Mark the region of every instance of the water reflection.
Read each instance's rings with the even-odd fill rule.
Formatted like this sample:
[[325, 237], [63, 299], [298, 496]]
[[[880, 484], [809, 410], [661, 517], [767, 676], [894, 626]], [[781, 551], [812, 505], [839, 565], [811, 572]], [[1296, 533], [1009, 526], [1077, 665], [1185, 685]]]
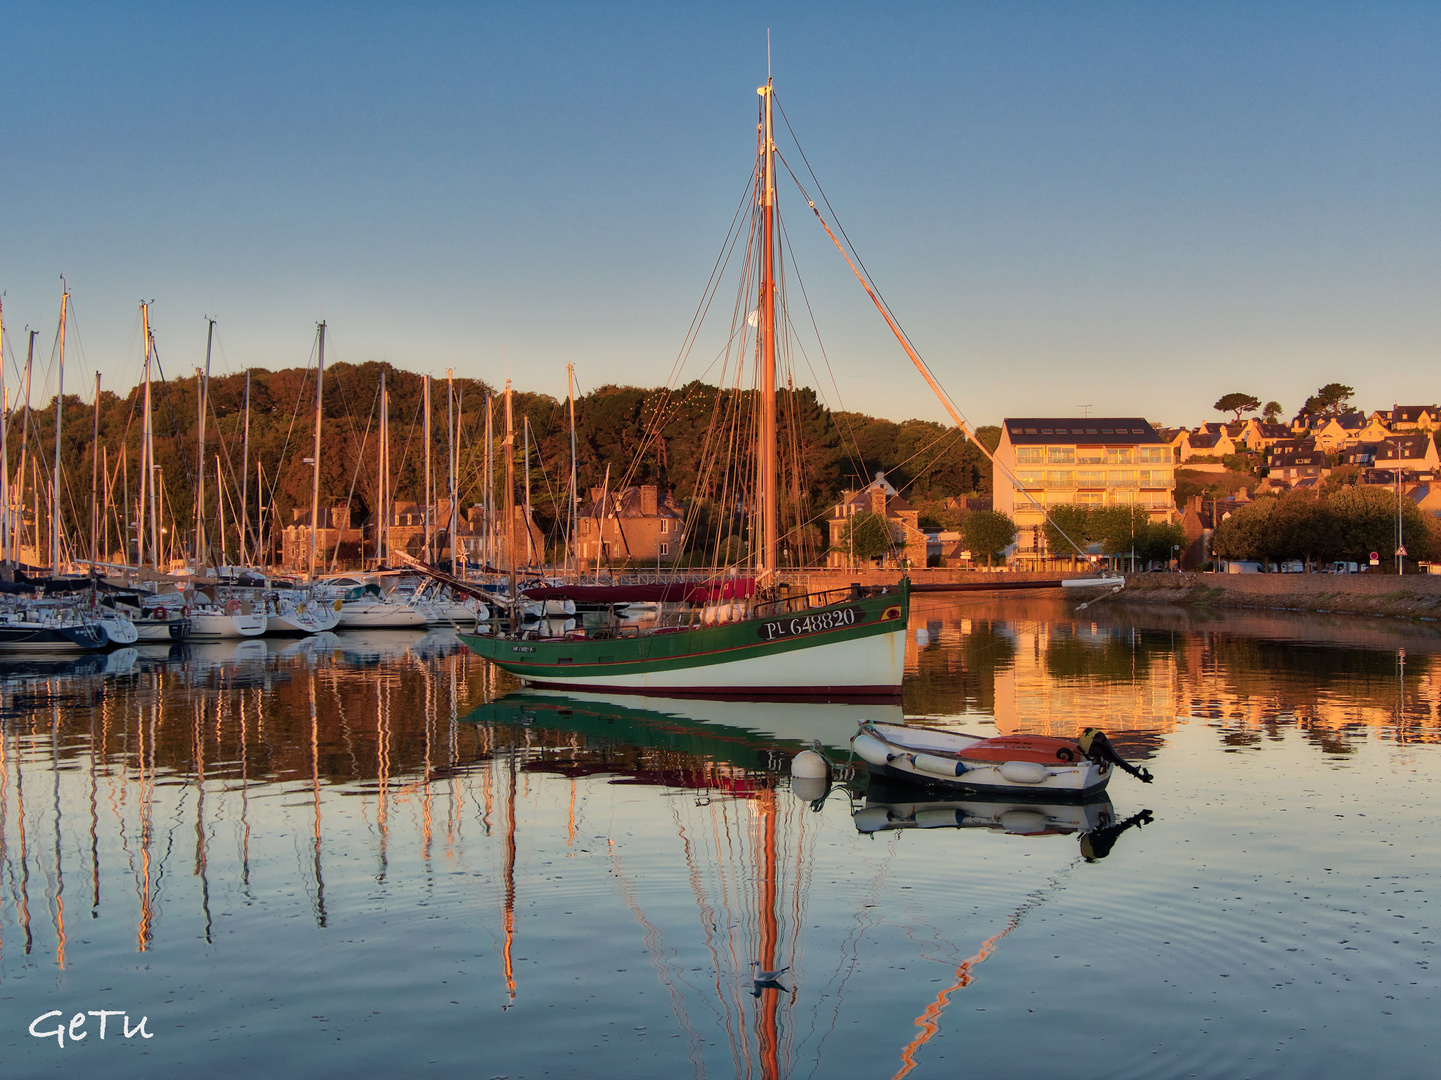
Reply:
[[[1129, 756], [1153, 758], [1158, 783], [1144, 790], [1120, 777], [1105, 800], [1058, 805], [939, 797], [853, 775], [826, 797], [791, 789], [785, 762], [815, 740], [840, 764], [860, 719], [900, 721], [897, 708], [688, 702], [526, 691], [477, 660], [450, 633], [327, 634], [274, 648], [264, 641], [144, 648], [65, 662], [0, 667], [0, 974], [16, 1031], [49, 1007], [58, 983], [100, 1009], [118, 993], [166, 1018], [165, 1062], [212, 1067], [239, 1054], [272, 1055], [278, 1071], [412, 1071], [415, 1055], [492, 1074], [649, 1075], [953, 1074], [957, 1055], [986, 1075], [1025, 1072], [1008, 1047], [1086, 1044], [1089, 1018], [1062, 1005], [1103, 989], [1183, 1049], [1075, 1049], [1079, 1072], [1142, 1075], [1194, 1066], [1186, 1012], [1149, 1012], [1177, 982], [1214, 1008], [1210, 952], [1266, 956], [1274, 982], [1301, 986], [1291, 949], [1320, 948], [1361, 985], [1346, 947], [1304, 937], [1341, 918], [1378, 925], [1398, 913], [1426, 928], [1428, 878], [1403, 830], [1430, 831], [1435, 785], [1422, 754], [1438, 737], [1437, 637], [1424, 628], [1363, 626], [1363, 648], [1344, 648], [1325, 622], [1309, 642], [1248, 617], [1228, 624], [1098, 603], [1085, 611], [1031, 599], [919, 608], [930, 644], [910, 647], [904, 714], [967, 729], [1071, 735], [1095, 723]], [[1324, 1015], [1335, 1006], [1319, 989], [1258, 1021], [1270, 983], [1246, 987], [1224, 1046], [1249, 1053], [1296, 1014]], [[1427, 929], [1392, 961], [1365, 955], [1367, 986], [1393, 993], [1433, 951]], [[1340, 769], [1378, 789], [1346, 795], [1368, 818], [1353, 837], [1328, 803]], [[1422, 1028], [1418, 1009], [1395, 1006], [1394, 1045]], [[351, 1017], [320, 1051], [315, 1017]], [[1382, 913], [1366, 890], [1373, 879], [1419, 894], [1389, 893]], [[1329, 876], [1346, 846], [1355, 883]], [[1199, 933], [1183, 963], [1169, 950]], [[1398, 803], [1397, 763], [1412, 771]], [[1329, 906], [1294, 915], [1319, 894]], [[23, 1035], [16, 1054], [40, 1053]]]

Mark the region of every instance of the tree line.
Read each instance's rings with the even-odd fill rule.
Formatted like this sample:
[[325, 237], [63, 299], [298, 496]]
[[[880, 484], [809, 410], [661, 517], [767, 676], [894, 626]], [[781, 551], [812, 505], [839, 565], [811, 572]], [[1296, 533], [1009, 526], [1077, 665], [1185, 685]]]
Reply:
[[1394, 563], [1399, 539], [1410, 560], [1441, 560], [1441, 522], [1404, 496], [1383, 487], [1345, 486], [1318, 493], [1297, 490], [1275, 497], [1262, 497], [1230, 513], [1216, 528], [1211, 543], [1212, 554], [1231, 560], [1258, 560], [1264, 563], [1304, 562], [1308, 569], [1324, 563], [1343, 560], [1365, 563], [1374, 550], [1384, 565]]
[[[844, 490], [864, 487], [879, 469], [908, 497], [922, 503], [991, 489], [991, 468], [981, 449], [952, 428], [921, 419], [895, 422], [857, 412], [831, 412], [809, 387], [777, 394], [784, 491], [792, 524], [823, 546], [821, 522]], [[212, 535], [218, 518], [215, 469], [219, 457], [228, 532], [233, 536], [244, 486], [251, 523], [263, 512], [271, 525], [284, 527], [310, 505], [314, 369], [250, 370], [249, 476], [242, 482], [247, 372], [210, 378], [208, 387], [206, 516]], [[582, 502], [588, 489], [653, 483], [685, 503], [699, 495], [707, 434], [721, 413], [747, 409], [755, 395], [694, 382], [673, 390], [605, 385], [575, 399], [575, 472]], [[320, 468], [321, 506], [349, 506], [352, 526], [370, 521], [379, 502], [377, 463], [381, 376], [388, 391], [392, 500], [424, 502], [423, 376], [380, 362], [332, 365], [325, 371]], [[139, 494], [142, 386], [123, 395], [101, 392], [96, 440], [96, 402], [64, 397], [61, 514], [68, 537], [88, 530], [92, 467], [100, 456], [103, 545], [117, 551]], [[495, 387], [478, 379], [445, 380], [431, 380], [432, 491], [445, 498], [447, 460], [454, 439], [461, 505], [484, 501], [487, 456], [498, 501], [504, 481], [504, 407]], [[535, 518], [549, 532], [567, 517], [571, 440], [568, 402], [547, 395], [516, 392], [511, 400], [518, 499], [528, 471]], [[194, 515], [200, 385], [199, 375], [158, 382], [152, 387], [155, 461], [167, 520], [180, 536], [189, 536]], [[26, 454], [26, 494], [37, 530], [48, 529], [48, 476], [53, 465], [54, 400], [44, 408], [14, 408], [9, 417], [8, 458], [12, 477]], [[711, 534], [734, 527], [713, 515]], [[487, 413], [491, 420], [490, 455], [485, 440]]]

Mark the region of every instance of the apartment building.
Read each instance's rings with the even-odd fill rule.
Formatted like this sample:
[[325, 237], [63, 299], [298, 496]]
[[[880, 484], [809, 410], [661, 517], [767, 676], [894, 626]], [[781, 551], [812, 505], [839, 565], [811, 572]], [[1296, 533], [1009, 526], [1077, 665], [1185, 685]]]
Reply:
[[1008, 418], [1002, 423], [1002, 434], [996, 453], [997, 468], [993, 484], [995, 509], [1011, 516], [1020, 530], [1019, 548], [1022, 555], [1043, 555], [1044, 538], [1041, 529], [1045, 508], [1060, 505], [1109, 506], [1142, 506], [1154, 522], [1175, 520], [1173, 450], [1147, 421], [1140, 418], [1088, 418], [1084, 419]]

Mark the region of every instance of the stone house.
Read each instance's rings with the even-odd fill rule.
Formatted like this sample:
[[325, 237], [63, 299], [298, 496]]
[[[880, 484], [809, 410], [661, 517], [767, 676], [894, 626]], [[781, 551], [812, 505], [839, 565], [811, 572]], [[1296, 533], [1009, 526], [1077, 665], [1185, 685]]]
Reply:
[[576, 547], [577, 555], [583, 568], [629, 564], [665, 566], [678, 564], [682, 556], [685, 512], [668, 491], [663, 497], [656, 485], [639, 485], [608, 492], [599, 487], [590, 488], [587, 501], [578, 509]]
[[891, 555], [882, 559], [883, 564], [894, 566], [902, 562], [909, 566], [924, 567], [927, 563], [927, 538], [918, 525], [919, 511], [900, 495], [886, 479], [884, 472], [878, 471], [872, 483], [859, 491], [846, 491], [827, 519], [829, 547], [826, 557], [826, 566], [834, 568], [853, 568], [862, 563], [846, 551], [846, 529], [851, 520], [859, 513], [872, 513], [882, 516], [890, 527], [894, 545]]

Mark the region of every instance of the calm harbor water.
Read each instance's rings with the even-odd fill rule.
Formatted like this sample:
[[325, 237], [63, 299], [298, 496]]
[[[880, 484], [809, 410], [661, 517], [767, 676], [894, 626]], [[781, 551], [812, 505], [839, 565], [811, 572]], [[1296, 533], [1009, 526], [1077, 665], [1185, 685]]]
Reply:
[[1426, 624], [1286, 615], [1212, 615], [1100, 602], [1088, 609], [1030, 596], [919, 602], [913, 616], [904, 713], [968, 730], [1068, 734], [1095, 723], [1158, 777], [1150, 787], [1118, 774], [1105, 801], [1082, 807], [928, 800], [902, 788], [796, 793], [783, 769], [790, 753], [818, 738], [840, 762], [858, 717], [893, 718], [901, 709], [688, 704], [521, 693], [444, 634], [327, 635], [297, 643], [127, 651], [68, 664], [0, 666], [0, 1056], [5, 1076], [456, 1075], [487, 1077], [1411, 1077], [1435, 1069], [1437, 840], [1441, 785], [1441, 637]]

